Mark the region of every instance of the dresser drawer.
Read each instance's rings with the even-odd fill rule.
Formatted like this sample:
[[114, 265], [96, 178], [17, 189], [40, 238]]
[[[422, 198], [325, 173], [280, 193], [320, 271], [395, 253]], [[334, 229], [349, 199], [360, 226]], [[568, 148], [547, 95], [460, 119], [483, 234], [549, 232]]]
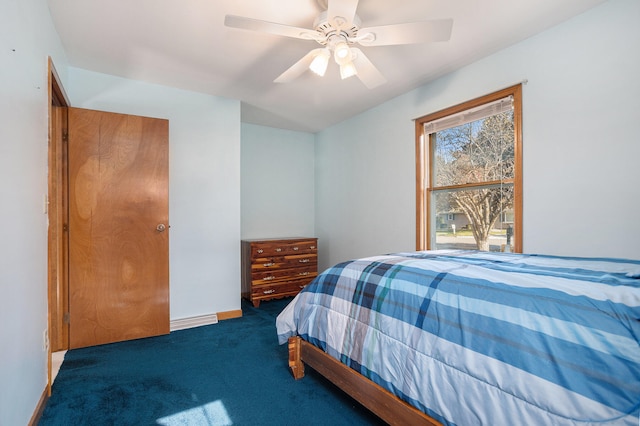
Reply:
[[306, 278], [314, 278], [317, 274], [317, 264], [312, 264], [314, 265], [291, 269], [284, 269], [262, 270], [256, 272], [252, 272], [251, 277], [252, 285], [257, 285], [266, 284], [270, 282], [275, 282], [287, 280]]
[[316, 240], [297, 240], [292, 242], [279, 240], [281, 241], [270, 241], [253, 244], [251, 248], [251, 258], [254, 259], [272, 256], [278, 256], [307, 253], [317, 253], [317, 244]]
[[252, 260], [251, 264], [251, 268], [254, 272], [257, 270], [291, 268], [301, 266], [317, 265], [317, 254], [300, 254], [302, 255], [282, 256], [263, 257]]
[[294, 295], [301, 291], [313, 278], [309, 276], [309, 278], [295, 280], [282, 283], [273, 283], [262, 285], [254, 285], [252, 288], [252, 298], [270, 299], [272, 298], [290, 296]]

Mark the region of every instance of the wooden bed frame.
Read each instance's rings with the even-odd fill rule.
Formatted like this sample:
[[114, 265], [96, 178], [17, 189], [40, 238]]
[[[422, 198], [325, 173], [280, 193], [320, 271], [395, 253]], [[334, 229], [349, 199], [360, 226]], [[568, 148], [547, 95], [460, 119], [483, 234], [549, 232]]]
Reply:
[[301, 379], [304, 375], [304, 362], [333, 383], [390, 425], [420, 425], [441, 426], [441, 423], [428, 416], [376, 384], [340, 362], [316, 347], [297, 336], [288, 339], [289, 366], [295, 379]]

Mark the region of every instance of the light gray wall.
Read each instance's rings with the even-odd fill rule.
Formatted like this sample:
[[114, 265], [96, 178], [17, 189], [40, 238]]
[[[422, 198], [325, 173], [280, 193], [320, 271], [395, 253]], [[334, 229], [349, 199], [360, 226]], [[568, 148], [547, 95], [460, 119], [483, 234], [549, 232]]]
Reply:
[[317, 134], [316, 147], [316, 231], [323, 244], [319, 245], [321, 267], [351, 258], [395, 251], [415, 249], [415, 178], [414, 127], [412, 119], [483, 95], [528, 79], [523, 88], [523, 170], [524, 192], [523, 251], [561, 255], [626, 257], [640, 259], [640, 189], [639, 144], [636, 137], [640, 105], [640, 26], [636, 24], [640, 13], [640, 3], [636, 0], [612, 0], [560, 25], [379, 106]]
[[241, 161], [241, 225], [243, 238], [270, 238], [304, 236], [315, 236], [314, 219], [315, 206], [314, 193], [314, 134], [298, 132], [248, 124], [242, 124]]
[[1, 198], [0, 219], [2, 226], [0, 242], [0, 368], [0, 425], [27, 425], [47, 384], [47, 353], [43, 346], [43, 334], [47, 327], [47, 217], [44, 213], [44, 198], [47, 193], [48, 112], [48, 56], [52, 56], [61, 78], [66, 79], [67, 60], [50, 18], [46, 2], [38, 0], [4, 0], [0, 9], [0, 185]]
[[71, 82], [67, 90], [73, 106], [77, 107], [169, 119], [169, 124], [170, 272], [170, 303], [171, 319], [176, 319], [240, 309], [240, 106], [238, 101], [137, 81], [130, 80], [70, 67], [69, 72]]

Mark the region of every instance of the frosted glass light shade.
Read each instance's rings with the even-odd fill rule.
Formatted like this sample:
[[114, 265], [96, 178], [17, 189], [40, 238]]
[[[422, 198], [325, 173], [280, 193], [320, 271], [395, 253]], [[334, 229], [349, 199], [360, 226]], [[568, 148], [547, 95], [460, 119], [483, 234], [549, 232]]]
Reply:
[[340, 42], [335, 45], [334, 50], [334, 61], [340, 65], [342, 65], [347, 62], [351, 62], [351, 56], [352, 56], [350, 48], [346, 42]]
[[350, 61], [340, 65], [340, 74], [342, 79], [344, 79], [348, 78], [357, 74], [357, 70], [353, 62]]
[[320, 76], [324, 76], [329, 62], [330, 52], [326, 49], [321, 52], [317, 54], [310, 64], [309, 69], [316, 74]]

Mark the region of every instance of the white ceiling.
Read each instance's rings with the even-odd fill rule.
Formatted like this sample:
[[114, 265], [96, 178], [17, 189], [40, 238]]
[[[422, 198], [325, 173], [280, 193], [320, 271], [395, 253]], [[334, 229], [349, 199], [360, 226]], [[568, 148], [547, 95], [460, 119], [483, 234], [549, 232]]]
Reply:
[[442, 75], [551, 27], [604, 1], [596, 0], [360, 0], [357, 11], [363, 27], [448, 18], [454, 19], [451, 39], [447, 42], [393, 46], [361, 47], [387, 80], [386, 84], [369, 90], [356, 78], [340, 79], [337, 65], [331, 62], [324, 78], [307, 71], [292, 83], [280, 84], [272, 81], [310, 50], [319, 46], [316, 42], [289, 38], [224, 27], [226, 13], [311, 29], [316, 16], [322, 11], [322, 0], [48, 0], [51, 13], [71, 66], [240, 100], [243, 122], [301, 131], [316, 132], [426, 83]]

